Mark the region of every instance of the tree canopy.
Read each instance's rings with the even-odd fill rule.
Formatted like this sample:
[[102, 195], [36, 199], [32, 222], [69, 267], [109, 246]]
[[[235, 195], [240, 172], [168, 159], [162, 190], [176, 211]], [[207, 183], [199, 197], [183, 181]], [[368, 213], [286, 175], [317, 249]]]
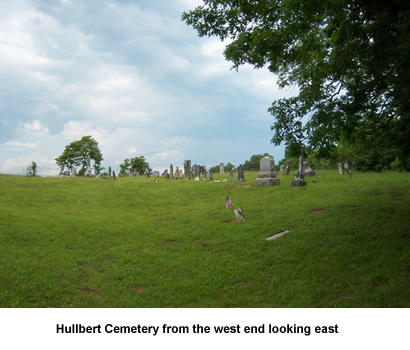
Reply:
[[121, 168], [119, 175], [121, 176], [125, 176], [129, 173], [127, 172], [135, 173], [139, 173], [140, 175], [144, 174], [145, 170], [147, 169], [150, 171], [149, 165], [144, 156], [140, 156], [140, 157], [129, 158], [125, 159], [123, 163], [120, 166], [120, 170]]
[[292, 154], [300, 153], [302, 147], [309, 147], [315, 150], [320, 157], [328, 157], [335, 153], [337, 145], [342, 141], [353, 143], [370, 135], [382, 135], [384, 140], [397, 149], [397, 155], [405, 169], [410, 169], [410, 94], [409, 90], [410, 72], [408, 65], [410, 54], [410, 1], [404, 0], [204, 0], [204, 5], [183, 14], [181, 19], [198, 31], [199, 36], [216, 36], [222, 40], [229, 39], [224, 54], [226, 59], [232, 62], [235, 69], [246, 63], [258, 68], [266, 67], [278, 77], [278, 83], [281, 88], [293, 85], [298, 87], [298, 95], [274, 101], [269, 111], [274, 117], [272, 142], [277, 146], [283, 142]]
[[71, 170], [72, 170], [74, 166], [81, 167], [80, 174], [85, 172], [88, 162], [88, 157], [93, 160], [96, 166], [100, 166], [101, 162], [103, 158], [102, 154], [98, 146], [98, 142], [91, 137], [93, 136], [84, 136], [80, 140], [71, 142], [70, 144], [66, 146], [64, 152], [59, 157], [55, 158], [56, 163], [60, 166], [64, 166]]

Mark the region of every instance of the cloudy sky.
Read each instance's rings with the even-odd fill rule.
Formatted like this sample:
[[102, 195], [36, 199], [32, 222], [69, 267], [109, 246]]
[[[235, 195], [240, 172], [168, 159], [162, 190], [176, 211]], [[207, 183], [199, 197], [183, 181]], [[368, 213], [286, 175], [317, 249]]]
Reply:
[[181, 21], [182, 12], [195, 8], [202, 0], [0, 0], [0, 172], [22, 174], [22, 170], [35, 160], [42, 175], [57, 175], [59, 171], [54, 161], [69, 143], [89, 134], [97, 140], [104, 158], [102, 166], [116, 170], [125, 158], [144, 155], [152, 168], [162, 171], [171, 164], [182, 166], [185, 159], [209, 166], [230, 162], [237, 166], [254, 155], [267, 152], [273, 155], [276, 161], [284, 157], [283, 147], [275, 147], [270, 143], [273, 118], [267, 111], [272, 101], [292, 92], [277, 89], [275, 76], [264, 70], [255, 70], [249, 66], [241, 67], [237, 73], [223, 57], [224, 44], [215, 38], [199, 38], [194, 30]]

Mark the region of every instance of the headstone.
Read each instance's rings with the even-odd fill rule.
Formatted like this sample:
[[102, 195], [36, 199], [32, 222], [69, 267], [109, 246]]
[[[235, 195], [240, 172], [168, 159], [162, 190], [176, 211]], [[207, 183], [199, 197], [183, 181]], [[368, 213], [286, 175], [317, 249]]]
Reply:
[[199, 181], [200, 179], [200, 166], [196, 164], [195, 163], [193, 168], [194, 172], [194, 175], [195, 181]]
[[207, 177], [207, 173], [206, 166], [204, 166], [204, 179], [205, 181]]
[[179, 168], [178, 166], [176, 167], [175, 178], [178, 179], [180, 178]]
[[190, 179], [191, 169], [191, 160], [187, 160], [187, 162], [185, 166], [185, 171], [186, 179], [188, 180]]
[[64, 176], [64, 173], [65, 165], [64, 163], [61, 167], [60, 173], [59, 176], [62, 177]]
[[292, 186], [306, 186], [306, 182], [304, 181], [303, 166], [303, 156], [300, 156], [299, 159], [299, 165], [297, 173], [295, 176], [295, 178], [291, 183]]
[[173, 166], [174, 165], [170, 164], [170, 178], [174, 178], [174, 175]]
[[306, 176], [314, 176], [316, 175], [315, 171], [313, 171], [309, 163], [307, 162], [309, 161], [303, 161], [303, 175]]
[[116, 180], [116, 174], [114, 170], [113, 173], [113, 180]]
[[213, 173], [210, 169], [209, 173], [209, 177], [210, 181], [213, 181]]
[[165, 169], [164, 172], [164, 178], [169, 179], [168, 169]]
[[280, 167], [280, 171], [283, 175], [285, 173], [285, 169], [284, 165], [281, 165]]
[[220, 173], [224, 173], [224, 164], [222, 161], [220, 164]]
[[75, 177], [77, 175], [77, 171], [75, 166], [74, 166], [71, 173], [71, 177]]
[[234, 167], [232, 167], [230, 171], [230, 181], [233, 182], [233, 177]]
[[153, 170], [152, 176], [155, 177], [159, 177], [160, 175], [159, 171], [155, 170], [154, 172]]
[[244, 222], [245, 220], [245, 218], [243, 210], [241, 207], [239, 207], [234, 209], [234, 212], [237, 222]]
[[[271, 157], [265, 157], [261, 159], [260, 164], [260, 171], [258, 175], [258, 177], [255, 181], [255, 184], [259, 186], [270, 186], [279, 185], [280, 183], [280, 179], [277, 179], [274, 165], [274, 159]], [[238, 173], [239, 174], [239, 170]], [[239, 179], [239, 175], [238, 176]]]
[[338, 169], [339, 175], [344, 175], [344, 169], [342, 163], [338, 163]]
[[90, 164], [91, 160], [89, 155], [88, 157], [87, 166], [87, 168], [84, 174], [85, 177], [92, 177], [91, 165]]
[[109, 179], [111, 179], [112, 175], [112, 169], [110, 165], [108, 169], [109, 175]]
[[351, 180], [352, 176], [352, 171], [349, 170], [349, 177]]
[[240, 166], [238, 168], [238, 181], [246, 181], [244, 177], [244, 168], [242, 164], [240, 164]]

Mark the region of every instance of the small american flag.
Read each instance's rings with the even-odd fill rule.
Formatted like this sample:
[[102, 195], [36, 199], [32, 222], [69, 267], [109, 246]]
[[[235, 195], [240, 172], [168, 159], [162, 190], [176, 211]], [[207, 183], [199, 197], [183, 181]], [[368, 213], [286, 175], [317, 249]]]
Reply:
[[231, 207], [232, 203], [232, 201], [227, 195], [226, 198], [226, 210], [227, 210]]

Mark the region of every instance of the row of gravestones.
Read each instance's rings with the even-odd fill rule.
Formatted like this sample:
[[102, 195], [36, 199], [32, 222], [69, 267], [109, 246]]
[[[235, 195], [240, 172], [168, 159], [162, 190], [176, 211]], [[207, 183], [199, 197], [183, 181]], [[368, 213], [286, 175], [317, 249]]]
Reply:
[[[201, 174], [200, 165], [194, 164], [191, 168], [191, 162], [192, 161], [188, 160], [185, 165], [184, 173], [187, 180], [193, 178], [199, 182]], [[183, 172], [177, 167], [174, 175], [174, 171], [173, 166], [171, 163], [170, 167], [170, 171], [168, 173], [168, 169], [165, 169], [162, 176], [168, 179], [178, 179], [182, 178]], [[213, 171], [207, 171], [204, 165], [204, 172], [202, 172], [203, 180], [206, 180], [209, 175], [209, 180], [213, 181]], [[246, 181], [244, 177], [244, 168], [242, 164], [238, 168], [238, 181]], [[233, 167], [230, 172], [230, 181], [233, 181], [233, 172], [236, 170]], [[224, 164], [220, 162], [220, 173], [224, 173]]]
[[[273, 157], [263, 157], [260, 162], [260, 171], [258, 177], [255, 181], [255, 184], [259, 186], [272, 186], [280, 184], [280, 179], [277, 178], [277, 173]], [[301, 156], [299, 159], [299, 163], [298, 170], [293, 181], [291, 182], [292, 186], [306, 186], [306, 181], [304, 181], [304, 176], [314, 176], [316, 173], [312, 169], [309, 163]], [[284, 175], [289, 175], [290, 171], [290, 163], [288, 160], [286, 168], [282, 165], [280, 169]]]

